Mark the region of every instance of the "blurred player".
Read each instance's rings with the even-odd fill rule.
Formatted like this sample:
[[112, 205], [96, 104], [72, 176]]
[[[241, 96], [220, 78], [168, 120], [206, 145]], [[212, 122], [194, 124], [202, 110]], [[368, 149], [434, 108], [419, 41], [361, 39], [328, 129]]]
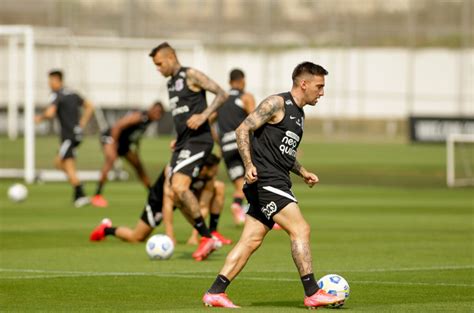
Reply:
[[229, 83], [231, 88], [229, 92], [229, 97], [223, 105], [217, 112], [217, 118], [219, 141], [226, 166], [228, 175], [234, 185], [233, 201], [231, 207], [235, 225], [242, 225], [245, 219], [245, 214], [242, 208], [242, 204], [244, 197], [243, 189], [244, 181], [244, 165], [238, 151], [235, 134], [235, 130], [255, 108], [255, 100], [252, 94], [245, 92], [245, 85], [246, 85], [244, 72], [238, 69], [235, 69], [230, 72], [230, 78]]
[[[290, 171], [302, 177], [305, 183], [311, 187], [318, 182], [318, 177], [301, 166], [296, 159], [296, 152], [303, 134], [304, 114], [303, 107], [307, 105], [315, 106], [319, 98], [324, 95], [325, 77], [328, 72], [321, 66], [305, 61], [295, 68], [292, 75], [293, 83], [291, 91], [268, 97], [245, 120], [236, 130], [237, 142], [245, 167], [245, 184], [244, 191], [250, 205], [241, 238], [228, 255], [224, 265], [215, 281], [203, 298], [204, 304], [208, 306], [237, 307], [228, 298], [225, 291], [229, 284], [241, 271], [254, 251], [260, 246], [265, 236], [276, 222], [289, 234], [291, 241], [291, 251], [293, 259], [300, 275], [306, 296], [304, 300], [305, 306], [313, 308], [330, 304], [343, 300], [318, 288], [312, 269], [312, 259], [310, 245], [310, 227], [302, 215], [291, 189]], [[250, 133], [255, 134], [251, 145], [250, 140]]]
[[[103, 239], [108, 235], [114, 236], [128, 242], [139, 242], [144, 241], [159, 224], [164, 221], [166, 234], [176, 243], [173, 228], [173, 220], [172, 216], [174, 207], [179, 205], [171, 190], [166, 178], [168, 172], [165, 168], [150, 190], [146, 204], [140, 219], [133, 230], [127, 227], [112, 227], [111, 221], [107, 219], [103, 220], [100, 225], [95, 228], [90, 237], [91, 241], [99, 241]], [[198, 198], [202, 209], [209, 210], [211, 215], [210, 228], [212, 235], [218, 239], [223, 244], [230, 244], [231, 240], [226, 238], [217, 231], [217, 227], [224, 200], [224, 184], [216, 179], [220, 159], [212, 153], [206, 160], [198, 177], [194, 179], [191, 187], [193, 191]], [[193, 221], [192, 217], [183, 212], [186, 218], [191, 222]]]
[[138, 111], [130, 112], [120, 119], [110, 128], [105, 131], [101, 136], [101, 142], [105, 158], [105, 162], [102, 168], [100, 180], [99, 180], [95, 196], [92, 199], [92, 205], [99, 207], [105, 207], [109, 204], [102, 194], [104, 184], [107, 180], [107, 175], [114, 165], [115, 160], [120, 156], [125, 158], [135, 170], [140, 179], [145, 187], [149, 189], [151, 185], [139, 156], [139, 142], [147, 128], [152, 122], [157, 121], [161, 118], [164, 110], [161, 102], [156, 102], [146, 111]]
[[[40, 123], [46, 119], [51, 119], [57, 116], [60, 125], [61, 131], [60, 135], [61, 143], [58, 154], [55, 160], [56, 167], [64, 171], [70, 183], [74, 189], [74, 195], [73, 200], [75, 207], [82, 207], [90, 202], [89, 198], [85, 196], [84, 190], [77, 176], [75, 160], [77, 147], [81, 143], [83, 134], [83, 129], [87, 124], [93, 114], [94, 108], [90, 101], [84, 99], [79, 95], [63, 86], [63, 73], [58, 70], [54, 70], [49, 73], [49, 86], [52, 92], [50, 104], [41, 115], [35, 116], [35, 122]], [[80, 112], [81, 106], [83, 109], [82, 116]]]
[[[210, 230], [206, 225], [200, 211], [198, 200], [190, 189], [192, 178], [198, 175], [203, 162], [212, 151], [213, 141], [208, 120], [209, 116], [220, 107], [227, 98], [227, 95], [223, 89], [201, 72], [192, 68], [182, 67], [179, 62], [175, 50], [166, 42], [154, 48], [149, 54], [157, 68], [164, 77], [171, 77], [168, 81], [168, 90], [173, 119], [177, 135], [175, 147], [170, 164], [172, 168], [171, 187], [173, 191], [193, 219], [193, 225], [202, 237], [197, 249], [193, 254], [194, 259], [205, 259], [213, 250], [218, 241], [213, 239]], [[210, 91], [216, 95], [211, 104], [207, 107], [206, 91]]]

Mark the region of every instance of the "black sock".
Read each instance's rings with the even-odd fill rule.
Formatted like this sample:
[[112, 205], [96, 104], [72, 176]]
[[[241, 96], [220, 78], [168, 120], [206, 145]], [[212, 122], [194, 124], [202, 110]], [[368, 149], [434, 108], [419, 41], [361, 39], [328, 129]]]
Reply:
[[220, 214], [215, 214], [211, 213], [210, 216], [210, 224], [209, 228], [210, 232], [216, 231], [217, 229], [218, 222], [220, 217]]
[[97, 186], [96, 193], [94, 194], [98, 195], [102, 194], [103, 184], [104, 186], [103, 182], [99, 182]]
[[318, 291], [319, 288], [315, 280], [314, 275], [315, 274], [311, 273], [301, 277], [301, 280], [305, 291], [305, 295], [308, 297], [311, 296]]
[[233, 199], [233, 203], [236, 203], [240, 205], [241, 206], [243, 202], [243, 198], [235, 197]]
[[76, 186], [74, 186], [74, 189], [75, 199], [77, 199], [81, 197], [84, 197], [85, 195], [84, 190], [83, 192], [83, 188], [81, 184], [80, 184]]
[[202, 237], [206, 237], [210, 238], [212, 237], [210, 232], [206, 225], [202, 216], [199, 217], [194, 219], [194, 224], [193, 226], [198, 232]]
[[106, 236], [110, 235], [115, 236], [116, 228], [117, 227], [106, 227], [105, 229], [104, 227], [104, 232]]
[[224, 276], [219, 274], [209, 290], [208, 291], [209, 293], [214, 294], [224, 293], [231, 281], [229, 280]]

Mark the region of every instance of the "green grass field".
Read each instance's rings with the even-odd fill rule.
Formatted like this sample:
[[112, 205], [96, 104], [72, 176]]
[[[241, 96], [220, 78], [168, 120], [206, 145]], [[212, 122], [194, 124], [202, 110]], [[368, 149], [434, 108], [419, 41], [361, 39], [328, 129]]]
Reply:
[[[446, 189], [444, 181], [444, 145], [412, 145], [401, 143], [365, 143], [320, 141], [307, 136], [300, 150], [302, 164], [319, 174], [322, 183], [312, 190], [295, 181], [294, 192], [307, 219], [312, 226], [312, 247], [316, 277], [337, 272], [350, 282], [351, 296], [342, 310], [357, 312], [466, 312], [474, 311], [473, 252], [473, 189]], [[13, 181], [0, 181], [0, 311], [194, 311], [210, 312], [218, 309], [203, 308], [200, 299], [222, 266], [229, 246], [219, 250], [207, 260], [199, 263], [192, 260], [191, 255], [195, 248], [184, 244], [192, 229], [177, 212], [176, 230], [179, 243], [171, 260], [163, 261], [149, 261], [143, 244], [125, 244], [112, 237], [101, 243], [90, 243], [87, 236], [102, 217], [110, 217], [116, 225], [134, 225], [140, 215], [146, 192], [135, 180], [126, 182], [110, 182], [104, 190], [111, 203], [107, 210], [90, 207], [76, 209], [71, 206], [71, 189], [65, 182], [29, 185], [29, 197], [25, 203], [15, 204], [6, 200], [6, 190]], [[281, 231], [272, 231], [241, 274], [228, 289], [229, 296], [247, 312], [303, 312], [303, 290], [291, 257], [288, 237]], [[142, 147], [143, 156], [152, 177], [168, 159], [167, 138], [145, 140]], [[80, 167], [99, 168], [101, 161], [96, 138], [89, 136], [80, 151]], [[1, 137], [0, 142], [1, 167], [12, 166], [21, 160], [21, 142], [12, 143]], [[57, 147], [56, 138], [38, 138], [38, 164], [48, 167]], [[220, 226], [222, 233], [236, 240], [242, 230], [232, 225], [229, 209], [231, 190], [230, 185], [227, 189], [226, 207]], [[86, 189], [90, 194], [94, 188], [94, 183], [87, 183]], [[164, 232], [160, 226], [155, 232]], [[221, 170], [221, 178], [227, 179]]]

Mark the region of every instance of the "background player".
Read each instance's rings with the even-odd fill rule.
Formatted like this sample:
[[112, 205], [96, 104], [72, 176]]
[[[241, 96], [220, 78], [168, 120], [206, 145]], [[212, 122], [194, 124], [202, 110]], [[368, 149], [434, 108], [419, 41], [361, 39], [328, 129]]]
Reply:
[[[173, 228], [173, 207], [179, 205], [170, 188], [169, 182], [166, 178], [170, 170], [165, 168], [149, 192], [148, 199], [140, 219], [134, 229], [121, 226], [113, 228], [110, 220], [104, 219], [100, 225], [94, 229], [89, 238], [93, 241], [99, 241], [103, 239], [108, 235], [114, 236], [128, 242], [139, 242], [144, 241], [159, 224], [164, 220], [166, 233], [176, 244]], [[206, 160], [202, 169], [199, 175], [193, 182], [192, 187], [193, 191], [199, 199], [202, 209], [210, 211], [211, 216], [210, 227], [213, 236], [217, 237], [223, 244], [230, 244], [229, 240], [216, 231], [220, 214], [223, 208], [224, 187], [222, 182], [216, 180], [218, 169], [220, 159], [212, 153]], [[193, 219], [183, 211], [186, 218], [192, 223]]]
[[[54, 70], [49, 73], [49, 86], [51, 90], [51, 104], [45, 109], [43, 113], [35, 117], [35, 122], [39, 123], [46, 119], [51, 119], [57, 116], [60, 124], [60, 137], [61, 143], [58, 154], [55, 160], [55, 166], [65, 172], [70, 183], [74, 189], [74, 195], [73, 200], [75, 207], [81, 207], [91, 202], [85, 195], [82, 185], [77, 177], [75, 159], [77, 146], [81, 143], [83, 134], [83, 129], [87, 124], [93, 113], [94, 109], [91, 102], [83, 99], [80, 95], [64, 87], [63, 82], [63, 73], [58, 70]], [[81, 106], [84, 109], [81, 116], [80, 110]]]
[[229, 83], [231, 88], [229, 92], [229, 97], [222, 106], [217, 110], [217, 121], [219, 138], [219, 142], [221, 146], [222, 155], [226, 165], [228, 175], [234, 186], [233, 201], [231, 207], [235, 225], [242, 225], [245, 219], [245, 214], [242, 208], [242, 204], [244, 196], [243, 190], [244, 180], [244, 165], [238, 151], [235, 134], [235, 130], [255, 108], [255, 100], [252, 94], [245, 91], [246, 82], [244, 72], [239, 69], [233, 69], [230, 73]]
[[[201, 241], [197, 249], [193, 254], [194, 259], [203, 259], [214, 250], [218, 241], [213, 239], [211, 233], [205, 223], [200, 211], [198, 200], [190, 189], [192, 178], [198, 175], [203, 162], [212, 150], [213, 142], [208, 121], [209, 116], [222, 105], [227, 98], [227, 94], [221, 87], [198, 70], [181, 66], [174, 50], [166, 41], [154, 48], [149, 54], [157, 68], [164, 77], [170, 77], [168, 84], [168, 90], [173, 119], [177, 135], [176, 142], [170, 164], [172, 168], [171, 186], [173, 191], [183, 205], [183, 209], [188, 211], [189, 215], [193, 217], [193, 226], [201, 236]], [[211, 104], [207, 107], [206, 91], [210, 91], [216, 95]]]
[[92, 205], [99, 207], [105, 207], [109, 204], [102, 194], [104, 185], [107, 180], [107, 174], [113, 168], [114, 163], [118, 156], [125, 158], [134, 169], [145, 187], [149, 189], [151, 184], [139, 156], [139, 142], [147, 128], [152, 122], [157, 121], [163, 116], [163, 106], [161, 102], [157, 101], [146, 111], [138, 111], [130, 112], [120, 119], [110, 128], [105, 131], [101, 136], [101, 140], [105, 161], [101, 171], [101, 176], [97, 186], [96, 194], [92, 199]]
[[[230, 283], [241, 271], [254, 251], [260, 246], [264, 238], [276, 221], [290, 236], [292, 256], [301, 278], [305, 292], [304, 304], [309, 307], [316, 307], [341, 301], [337, 296], [328, 294], [318, 287], [314, 278], [310, 245], [310, 227], [302, 215], [291, 189], [290, 170], [304, 179], [305, 183], [311, 187], [318, 182], [318, 177], [301, 166], [296, 159], [296, 151], [303, 135], [304, 115], [303, 107], [307, 105], [315, 106], [319, 98], [324, 95], [325, 77], [328, 72], [321, 66], [305, 61], [295, 68], [292, 75], [293, 83], [291, 91], [277, 95], [270, 96], [261, 103], [254, 112], [249, 115], [236, 131], [238, 147], [245, 165], [245, 194], [250, 205], [240, 240], [228, 255], [223, 268], [213, 284], [203, 298], [204, 305], [213, 306], [236, 307], [227, 297], [225, 290]], [[250, 135], [253, 131], [255, 137], [250, 145]]]

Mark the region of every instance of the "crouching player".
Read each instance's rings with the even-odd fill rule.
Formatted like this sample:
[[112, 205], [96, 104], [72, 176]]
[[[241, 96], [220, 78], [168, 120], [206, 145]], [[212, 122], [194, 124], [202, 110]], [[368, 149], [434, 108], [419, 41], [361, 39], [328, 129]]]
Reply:
[[[116, 227], [112, 227], [112, 222], [108, 219], [104, 219], [93, 231], [90, 236], [90, 241], [101, 241], [108, 235], [114, 236], [128, 242], [141, 242], [147, 239], [155, 227], [156, 227], [163, 221], [165, 225], [165, 233], [176, 243], [173, 228], [173, 209], [182, 206], [177, 197], [174, 196], [167, 178], [169, 170], [165, 169], [151, 188], [149, 193], [147, 202], [140, 218], [134, 229], [122, 226]], [[192, 182], [192, 190], [199, 200], [203, 211], [209, 210], [211, 218], [210, 225], [210, 229], [213, 236], [223, 244], [230, 244], [231, 240], [225, 237], [217, 231], [217, 227], [220, 215], [223, 208], [224, 198], [224, 184], [216, 179], [220, 158], [211, 153], [206, 160], [198, 176]], [[183, 215], [192, 225], [195, 220], [182, 209]], [[200, 261], [201, 259], [195, 258]]]
[[101, 142], [105, 158], [105, 162], [101, 171], [101, 176], [98, 183], [96, 193], [92, 200], [93, 205], [99, 207], [107, 207], [108, 203], [102, 194], [104, 186], [107, 180], [107, 174], [112, 168], [116, 159], [123, 156], [135, 170], [138, 176], [145, 187], [149, 189], [151, 184], [139, 156], [139, 142], [147, 128], [152, 122], [160, 120], [163, 115], [164, 110], [161, 102], [157, 101], [147, 111], [134, 111], [127, 114], [116, 122], [113, 126], [105, 131], [101, 136]]

